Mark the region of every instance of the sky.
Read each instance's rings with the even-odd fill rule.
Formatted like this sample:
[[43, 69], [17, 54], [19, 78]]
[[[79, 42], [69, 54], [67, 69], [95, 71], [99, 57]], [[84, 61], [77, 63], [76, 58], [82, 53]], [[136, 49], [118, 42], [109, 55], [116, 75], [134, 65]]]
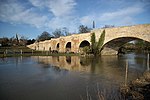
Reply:
[[106, 25], [123, 26], [127, 26], [141, 24], [150, 24], [150, 0], [0, 0], [0, 38], [5, 37], [11, 38], [12, 37], [16, 35], [16, 32], [21, 38], [21, 36], [25, 36], [29, 39], [36, 39], [38, 35], [40, 35], [43, 31], [47, 31], [51, 34], [56, 29], [65, 27], [68, 28], [69, 32], [73, 33], [77, 33], [78, 32], [78, 28], [80, 25], [84, 25], [90, 27], [88, 28], [92, 28], [92, 23], [94, 20], [96, 28], [100, 28]]

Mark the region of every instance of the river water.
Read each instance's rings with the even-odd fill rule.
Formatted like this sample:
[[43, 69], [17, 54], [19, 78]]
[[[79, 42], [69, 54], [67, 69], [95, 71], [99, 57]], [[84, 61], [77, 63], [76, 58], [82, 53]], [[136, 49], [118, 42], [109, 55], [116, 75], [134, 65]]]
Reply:
[[131, 53], [127, 54], [118, 56], [102, 56], [98, 58], [90, 57], [85, 57], [73, 56], [69, 57], [61, 56], [57, 57], [51, 56], [45, 56], [23, 57], [11, 57], [0, 59], [0, 100], [88, 100], [88, 97], [94, 100], [98, 100], [98, 93], [103, 96], [106, 100], [113, 100], [111, 99], [120, 100], [121, 96], [119, 90], [119, 85], [124, 84], [125, 80], [126, 59], [128, 62], [128, 82], [142, 75], [142, 74], [147, 68], [147, 54], [139, 54]]

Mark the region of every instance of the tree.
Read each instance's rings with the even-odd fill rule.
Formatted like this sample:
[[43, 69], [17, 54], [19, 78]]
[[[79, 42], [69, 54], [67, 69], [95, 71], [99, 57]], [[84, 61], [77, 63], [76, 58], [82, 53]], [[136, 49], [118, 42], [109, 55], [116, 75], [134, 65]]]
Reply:
[[68, 36], [72, 34], [70, 32], [69, 34], [69, 29], [67, 27], [63, 27], [61, 31], [61, 32], [64, 36]]
[[113, 25], [105, 25], [105, 26], [101, 28], [112, 28], [116, 26]]
[[23, 36], [22, 35], [19, 41], [19, 45], [24, 46], [27, 44], [27, 37]]
[[80, 25], [79, 28], [79, 33], [86, 33], [90, 32], [91, 29], [86, 26], [82, 25]]
[[62, 29], [57, 29], [53, 32], [52, 33], [55, 38], [59, 38], [60, 36], [64, 36], [64, 35], [61, 30]]
[[17, 35], [16, 33], [16, 45], [20, 44], [19, 43], [18, 33]]
[[102, 48], [105, 38], [105, 30], [103, 30], [102, 34], [101, 34], [97, 45], [97, 49], [98, 47], [101, 52]]
[[0, 39], [0, 44], [3, 46], [8, 46], [9, 40], [7, 37], [4, 37]]
[[92, 52], [94, 55], [95, 56], [99, 55], [102, 49], [103, 43], [104, 43], [105, 35], [105, 29], [100, 36], [99, 40], [97, 41], [99, 42], [96, 42], [95, 33], [92, 33], [91, 38], [91, 48]]
[[48, 32], [44, 31], [40, 36], [38, 36], [37, 40], [39, 41], [50, 40], [52, 38], [52, 34], [51, 36]]
[[19, 40], [17, 34], [16, 37], [14, 36], [9, 39], [9, 43], [11, 46], [18, 45], [19, 44]]
[[15, 44], [15, 37], [14, 36], [9, 39], [9, 43], [11, 46]]
[[95, 27], [95, 22], [93, 20], [93, 30]]
[[30, 39], [28, 40], [27, 41], [27, 45], [33, 44], [35, 41], [35, 39], [31, 39], [33, 40]]
[[91, 38], [91, 50], [93, 53], [96, 46], [96, 42], [95, 33], [92, 33]]

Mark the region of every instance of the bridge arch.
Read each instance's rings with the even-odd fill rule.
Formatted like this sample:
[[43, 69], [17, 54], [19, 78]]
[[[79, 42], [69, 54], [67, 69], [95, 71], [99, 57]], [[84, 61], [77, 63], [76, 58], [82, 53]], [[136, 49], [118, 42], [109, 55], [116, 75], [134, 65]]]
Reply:
[[90, 49], [90, 42], [86, 40], [84, 40], [80, 42], [79, 45], [79, 52], [83, 52], [83, 48], [85, 47], [89, 47]]
[[124, 42], [129, 41], [127, 42], [134, 40], [141, 40], [145, 41], [150, 42], [150, 41], [149, 41], [143, 37], [131, 36], [117, 36], [115, 37], [110, 39], [104, 42], [104, 45], [109, 43], [110, 42], [115, 40], [116, 42], [116, 40], [119, 41], [117, 40], [122, 41], [123, 38], [124, 39], [125, 39], [127, 40], [123, 40], [123, 41]]
[[118, 52], [123, 45], [131, 41], [136, 40], [142, 40], [147, 42], [149, 42], [145, 40], [142, 38], [136, 37], [130, 36], [132, 37], [128, 36], [123, 36], [125, 37], [121, 37], [115, 38], [110, 40], [105, 43], [104, 44], [102, 48], [103, 50], [102, 49], [102, 53], [104, 56], [107, 50], [107, 54], [112, 54], [109, 52], [115, 53], [113, 54], [118, 54]]
[[57, 43], [56, 48], [56, 49], [59, 53], [60, 44], [58, 43]]
[[86, 40], [84, 40], [79, 43], [79, 47], [81, 47], [90, 46], [90, 42]]
[[67, 42], [65, 48], [66, 49], [65, 52], [71, 52], [71, 42]]

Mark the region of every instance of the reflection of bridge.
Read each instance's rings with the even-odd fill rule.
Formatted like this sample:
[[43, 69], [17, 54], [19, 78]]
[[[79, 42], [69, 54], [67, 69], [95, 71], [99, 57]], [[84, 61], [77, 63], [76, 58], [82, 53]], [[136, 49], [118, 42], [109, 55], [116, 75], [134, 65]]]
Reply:
[[90, 64], [88, 64], [84, 65], [84, 62], [82, 62], [79, 56], [41, 56], [37, 57], [33, 57], [34, 59], [38, 59], [39, 61], [40, 62], [44, 64], [49, 64], [53, 66], [57, 66], [57, 67], [69, 70], [75, 71], [79, 71], [90, 72], [91, 69]]
[[[99, 73], [99, 71], [105, 71], [106, 69], [106, 73], [108, 71], [111, 73], [117, 73], [117, 71], [116, 70], [112, 70], [114, 69], [106, 66], [109, 66], [106, 64], [117, 62], [118, 58], [118, 56], [105, 56], [100, 58], [102, 59], [89, 58], [77, 56], [33, 56], [32, 58], [39, 62], [39, 63], [44, 64], [49, 64], [49, 65], [58, 67], [62, 69], [65, 69], [71, 71], [75, 71], [88, 72]], [[100, 64], [99, 66], [99, 59], [101, 63]]]
[[[103, 56], [104, 55], [111, 54], [117, 54], [117, 52], [120, 46], [123, 45], [123, 44], [135, 39], [141, 39], [145, 41], [150, 42], [150, 24], [145, 24], [143, 25], [128, 26], [122, 27], [110, 28], [106, 28], [105, 30], [106, 34], [105, 32], [104, 48], [102, 51]], [[90, 46], [91, 42], [90, 43], [91, 38], [91, 34], [94, 32], [96, 35], [97, 42], [100, 36], [100, 35], [104, 29], [94, 29], [96, 30], [92, 30], [91, 33], [78, 34], [74, 34], [69, 36], [63, 36], [59, 38], [54, 38], [50, 40], [42, 41], [44, 42], [38, 42], [27, 46], [29, 47], [29, 48], [37, 50], [48, 50], [46, 51], [52, 50], [56, 50], [60, 52], [65, 52], [69, 51], [77, 53], [80, 52], [80, 48], [84, 47], [85, 46]]]
[[[124, 58], [118, 58], [118, 56], [103, 56], [99, 58], [90, 58], [75, 56], [65, 57], [67, 56], [34, 56], [31, 58], [42, 65], [40, 66], [44, 68], [45, 64], [47, 69], [48, 68], [54, 66], [53, 68], [58, 68], [67, 70], [71, 71], [84, 72], [96, 74], [103, 75], [110, 80], [120, 81], [120, 80], [124, 81], [124, 78], [122, 77], [123, 73], [125, 73], [123, 69], [125, 69], [125, 60], [123, 60]], [[129, 79], [133, 79], [137, 76], [134, 75], [138, 75], [132, 70], [131, 70], [129, 75], [128, 77]], [[142, 69], [139, 70], [142, 70], [146, 68], [139, 66], [135, 66]], [[141, 60], [144, 62], [145, 62], [145, 60]], [[121, 60], [119, 59], [123, 59]], [[139, 61], [138, 59], [137, 61]]]

